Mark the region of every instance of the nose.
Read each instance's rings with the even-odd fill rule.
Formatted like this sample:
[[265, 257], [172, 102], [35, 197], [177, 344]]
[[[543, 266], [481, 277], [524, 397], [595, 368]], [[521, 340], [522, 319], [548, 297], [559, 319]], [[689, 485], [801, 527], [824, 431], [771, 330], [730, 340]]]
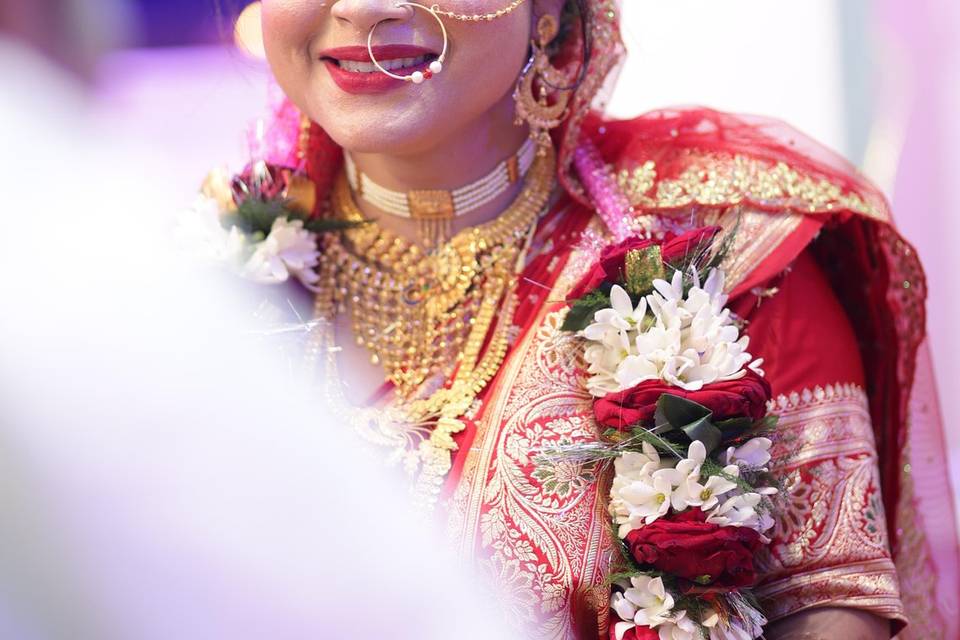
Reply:
[[389, 20], [401, 21], [410, 19], [413, 13], [413, 9], [405, 6], [401, 7], [396, 6], [397, 0], [337, 0], [332, 7], [331, 14], [335, 19], [351, 25], [364, 34], [368, 33], [373, 26], [381, 22]]

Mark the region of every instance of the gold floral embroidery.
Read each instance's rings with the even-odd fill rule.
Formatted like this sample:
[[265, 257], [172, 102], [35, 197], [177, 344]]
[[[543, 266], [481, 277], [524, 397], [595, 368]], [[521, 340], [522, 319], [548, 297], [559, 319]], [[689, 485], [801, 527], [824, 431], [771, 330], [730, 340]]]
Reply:
[[778, 501], [780, 512], [770, 546], [760, 555], [759, 564], [764, 579], [757, 592], [772, 620], [815, 606], [851, 606], [891, 618], [904, 619], [896, 570], [890, 557], [872, 429], [866, 394], [856, 385], [839, 384], [800, 391], [776, 398], [768, 409], [780, 417], [776, 440], [771, 453], [775, 462], [771, 470], [785, 481], [785, 490]]
[[735, 155], [690, 151], [687, 160], [688, 167], [676, 178], [658, 178], [657, 164], [651, 159], [637, 166], [623, 168], [617, 173], [618, 183], [634, 206], [653, 209], [675, 209], [694, 205], [713, 206], [733, 206], [748, 202], [764, 208], [785, 209], [800, 213], [831, 213], [842, 210], [853, 211], [877, 220], [888, 221], [889, 217], [882, 205], [869, 203], [856, 193], [845, 191], [838, 185], [800, 172], [782, 162], [774, 163], [743, 155]]
[[[530, 638], [573, 638], [570, 611], [573, 597], [602, 604], [609, 595], [603, 579], [610, 565], [611, 549], [606, 522], [604, 481], [579, 464], [566, 462], [550, 465], [537, 465], [531, 457], [545, 446], [596, 439], [596, 427], [592, 417], [590, 396], [585, 392], [580, 348], [570, 334], [559, 331], [566, 309], [543, 309], [535, 325], [508, 361], [479, 427], [476, 444], [469, 457], [451, 509], [450, 529], [465, 558], [475, 558], [484, 571], [499, 581], [505, 610]], [[554, 291], [558, 295], [580, 273], [564, 273]], [[589, 262], [572, 258], [565, 271], [579, 272]], [[606, 606], [597, 605], [598, 616], [603, 617]]]

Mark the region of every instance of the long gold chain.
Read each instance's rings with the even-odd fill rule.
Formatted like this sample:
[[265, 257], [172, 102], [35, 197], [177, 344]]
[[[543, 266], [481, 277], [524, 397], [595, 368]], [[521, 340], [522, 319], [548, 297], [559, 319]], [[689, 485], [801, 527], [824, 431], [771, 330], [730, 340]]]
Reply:
[[[370, 350], [372, 363], [383, 365], [388, 378], [407, 399], [430, 377], [446, 382], [455, 369], [473, 366], [469, 341], [485, 307], [501, 300], [530, 227], [548, 200], [553, 186], [554, 159], [537, 157], [515, 202], [494, 221], [464, 230], [433, 253], [425, 254], [418, 246], [372, 223], [343, 232], [343, 238], [331, 238], [323, 253], [336, 265], [334, 296], [340, 311], [349, 309], [356, 343]], [[348, 220], [363, 220], [346, 181], [341, 178], [334, 187], [331, 204], [336, 215]]]
[[[451, 464], [451, 456], [456, 447], [452, 437], [464, 428], [463, 418], [478, 395], [498, 371], [506, 354], [517, 301], [513, 292], [531, 240], [536, 220], [547, 204], [554, 185], [555, 157], [552, 151], [536, 161], [527, 178], [523, 192], [503, 215], [489, 223], [463, 231], [446, 244], [450, 252], [426, 257], [410, 243], [382, 229], [360, 228], [345, 231], [343, 240], [329, 235], [315, 302], [315, 324], [308, 339], [307, 364], [315, 372], [319, 358], [324, 358], [327, 399], [335, 410], [371, 441], [401, 449], [413, 447], [406, 459], [409, 466], [421, 468], [414, 491], [418, 505], [428, 507], [434, 503]], [[343, 253], [348, 242], [365, 249], [366, 262], [378, 268], [349, 264], [347, 273], [380, 282], [382, 291], [377, 297], [382, 303], [404, 290], [400, 280], [385, 281], [389, 269], [420, 279], [431, 271], [447, 275], [447, 295], [427, 295], [422, 303], [410, 307], [446, 309], [438, 318], [447, 323], [449, 313], [466, 336], [459, 342], [455, 371], [447, 384], [438, 389], [428, 389], [414, 397], [399, 396], [386, 408], [349, 408], [339, 382], [336, 338], [333, 328], [334, 315], [345, 306], [364, 308], [358, 287], [345, 286]], [[376, 333], [383, 325], [371, 310], [354, 315], [354, 331], [367, 344], [362, 332], [371, 326], [356, 321], [372, 322]], [[345, 204], [341, 187], [334, 191], [333, 209]], [[470, 318], [459, 315], [466, 300], [473, 300]], [[454, 260], [461, 272], [454, 274], [446, 260]], [[347, 208], [340, 215], [357, 216], [359, 211]], [[399, 317], [390, 319], [392, 324], [405, 321]], [[439, 336], [428, 329], [424, 335]], [[386, 308], [381, 306], [378, 313], [383, 316]], [[415, 378], [400, 380], [407, 384]], [[425, 350], [438, 353], [429, 346]]]

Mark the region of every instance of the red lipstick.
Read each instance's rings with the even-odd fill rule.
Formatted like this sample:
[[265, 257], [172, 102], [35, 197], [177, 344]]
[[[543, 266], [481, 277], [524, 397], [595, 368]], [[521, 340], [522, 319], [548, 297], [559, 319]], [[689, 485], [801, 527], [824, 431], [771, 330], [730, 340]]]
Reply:
[[[321, 51], [319, 57], [340, 89], [349, 93], [360, 94], [379, 93], [402, 87], [406, 82], [387, 76], [378, 70], [371, 72], [352, 71], [340, 66], [340, 61], [372, 63], [366, 46], [349, 46], [332, 48]], [[421, 46], [392, 44], [373, 47], [373, 54], [380, 64], [392, 60], [427, 56], [427, 60], [421, 64], [392, 71], [400, 75], [409, 75], [416, 71], [424, 71], [438, 55], [435, 51]]]

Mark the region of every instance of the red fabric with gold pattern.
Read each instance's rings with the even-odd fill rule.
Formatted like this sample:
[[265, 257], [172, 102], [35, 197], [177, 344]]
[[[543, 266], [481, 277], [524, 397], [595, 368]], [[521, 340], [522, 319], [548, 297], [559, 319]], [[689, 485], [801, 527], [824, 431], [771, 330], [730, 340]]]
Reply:
[[[790, 489], [772, 550], [764, 560], [763, 595], [773, 618], [811, 607], [832, 605], [866, 610], [902, 624], [902, 598], [921, 603], [926, 636], [907, 633], [902, 637], [944, 637], [947, 622], [937, 609], [946, 601], [929, 582], [911, 581], [911, 593], [900, 594], [890, 550], [891, 525], [905, 507], [901, 483], [907, 415], [917, 349], [923, 337], [924, 278], [912, 250], [889, 225], [889, 212], [881, 195], [842, 160], [781, 124], [699, 110], [661, 112], [629, 122], [591, 121], [586, 127], [613, 167], [642, 227], [653, 220], [666, 227], [718, 224], [737, 235], [726, 268], [735, 302], [751, 322], [752, 353], [767, 358], [768, 374], [778, 396], [773, 410], [783, 417], [784, 438], [776, 444], [779, 469]], [[536, 630], [536, 637], [591, 637], [606, 630], [608, 588], [602, 586], [611, 552], [606, 513], [606, 479], [576, 465], [537, 466], [530, 458], [539, 447], [564, 441], [590, 441], [596, 437], [576, 338], [559, 332], [564, 306], [554, 302], [519, 320], [524, 335], [485, 394], [474, 437], [463, 441], [457, 465], [461, 478], [451, 478], [451, 532], [466, 557], [475, 557], [505, 591], [511, 617]], [[898, 562], [931, 571], [935, 565], [919, 524], [896, 549]], [[548, 300], [560, 301], [596, 256], [588, 249], [574, 251]], [[952, 562], [948, 548], [936, 561]]]

